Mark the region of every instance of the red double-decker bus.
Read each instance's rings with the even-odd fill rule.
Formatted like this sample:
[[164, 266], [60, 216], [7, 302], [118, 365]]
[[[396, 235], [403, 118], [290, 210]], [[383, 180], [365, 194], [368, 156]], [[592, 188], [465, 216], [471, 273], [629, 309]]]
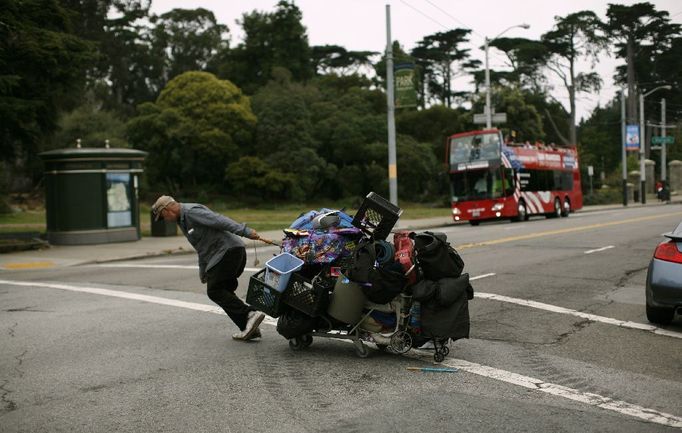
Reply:
[[575, 147], [562, 147], [509, 143], [504, 143], [501, 130], [492, 129], [454, 134], [448, 138], [446, 151], [452, 198], [452, 213], [454, 221], [468, 221], [474, 226], [485, 220], [510, 219], [514, 221], [523, 221], [534, 215], [553, 217], [568, 216], [572, 211], [582, 208], [583, 201], [577, 151]]

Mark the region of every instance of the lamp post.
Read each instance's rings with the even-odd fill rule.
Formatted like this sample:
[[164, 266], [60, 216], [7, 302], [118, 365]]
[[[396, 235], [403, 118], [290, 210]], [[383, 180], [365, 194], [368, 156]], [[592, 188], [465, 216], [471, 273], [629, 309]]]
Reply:
[[644, 132], [645, 125], [644, 108], [644, 98], [659, 90], [664, 89], [670, 90], [672, 87], [669, 85], [664, 85], [655, 88], [645, 93], [641, 93], [639, 97], [640, 111], [640, 132], [639, 130], [640, 138], [640, 154], [640, 194], [641, 198], [640, 200], [641, 204], [646, 204], [646, 185], [645, 162], [645, 138], [646, 136]]
[[530, 24], [523, 24], [515, 25], [508, 28], [503, 31], [493, 38], [490, 39], [486, 37], [484, 41], [485, 61], [485, 75], [486, 97], [485, 113], [486, 119], [486, 129], [491, 129], [492, 125], [491, 100], [490, 81], [489, 58], [489, 43], [494, 40], [498, 38], [511, 29], [519, 27], [520, 28], [526, 29], [530, 28]]

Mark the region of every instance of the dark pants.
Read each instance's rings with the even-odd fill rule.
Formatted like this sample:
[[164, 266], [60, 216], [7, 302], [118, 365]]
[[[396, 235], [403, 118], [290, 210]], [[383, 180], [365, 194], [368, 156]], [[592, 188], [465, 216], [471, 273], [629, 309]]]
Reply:
[[244, 247], [237, 247], [227, 251], [221, 261], [206, 272], [207, 286], [207, 295], [213, 302], [220, 306], [231, 319], [241, 330], [245, 330], [248, 313], [254, 309], [244, 303], [235, 293], [238, 283], [238, 277], [243, 273], [246, 262], [246, 252]]

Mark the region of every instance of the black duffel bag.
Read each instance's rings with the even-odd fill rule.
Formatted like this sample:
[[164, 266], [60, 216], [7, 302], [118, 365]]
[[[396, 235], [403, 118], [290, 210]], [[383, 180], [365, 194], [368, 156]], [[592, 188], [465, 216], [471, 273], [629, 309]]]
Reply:
[[393, 262], [385, 266], [378, 267], [370, 271], [369, 279], [370, 285], [365, 285], [361, 286], [364, 293], [371, 302], [379, 304], [384, 304], [389, 302], [399, 295], [406, 284], [407, 280], [403, 272], [402, 266], [398, 263]]
[[443, 278], [456, 278], [460, 276], [464, 267], [464, 263], [462, 259], [452, 246], [447, 242], [447, 237], [444, 233], [427, 231], [413, 234], [415, 246], [415, 257], [421, 271], [422, 278], [429, 280], [439, 280]]

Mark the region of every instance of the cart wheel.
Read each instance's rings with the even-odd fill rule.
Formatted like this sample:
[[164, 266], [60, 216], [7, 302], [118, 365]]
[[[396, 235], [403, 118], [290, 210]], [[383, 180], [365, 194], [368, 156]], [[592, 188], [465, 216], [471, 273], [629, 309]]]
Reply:
[[313, 339], [312, 335], [308, 334], [306, 334], [300, 337], [302, 341], [303, 347], [305, 348], [309, 347], [312, 344], [313, 340]]
[[450, 351], [448, 346], [444, 345], [442, 348], [441, 353], [442, 351], [443, 356], [448, 356]]
[[434, 361], [438, 363], [442, 362], [443, 361], [445, 357], [441, 352], [437, 351], [434, 354]]
[[361, 358], [365, 358], [368, 357], [369, 353], [369, 349], [362, 342], [358, 340], [357, 342], [354, 342], [357, 356]]
[[401, 354], [405, 353], [411, 349], [412, 345], [412, 338], [408, 332], [402, 331], [398, 331], [391, 337], [390, 344], [390, 349], [397, 354]]
[[303, 341], [301, 337], [294, 337], [296, 338], [289, 339], [289, 345], [292, 350], [297, 351], [301, 350], [305, 347]]

